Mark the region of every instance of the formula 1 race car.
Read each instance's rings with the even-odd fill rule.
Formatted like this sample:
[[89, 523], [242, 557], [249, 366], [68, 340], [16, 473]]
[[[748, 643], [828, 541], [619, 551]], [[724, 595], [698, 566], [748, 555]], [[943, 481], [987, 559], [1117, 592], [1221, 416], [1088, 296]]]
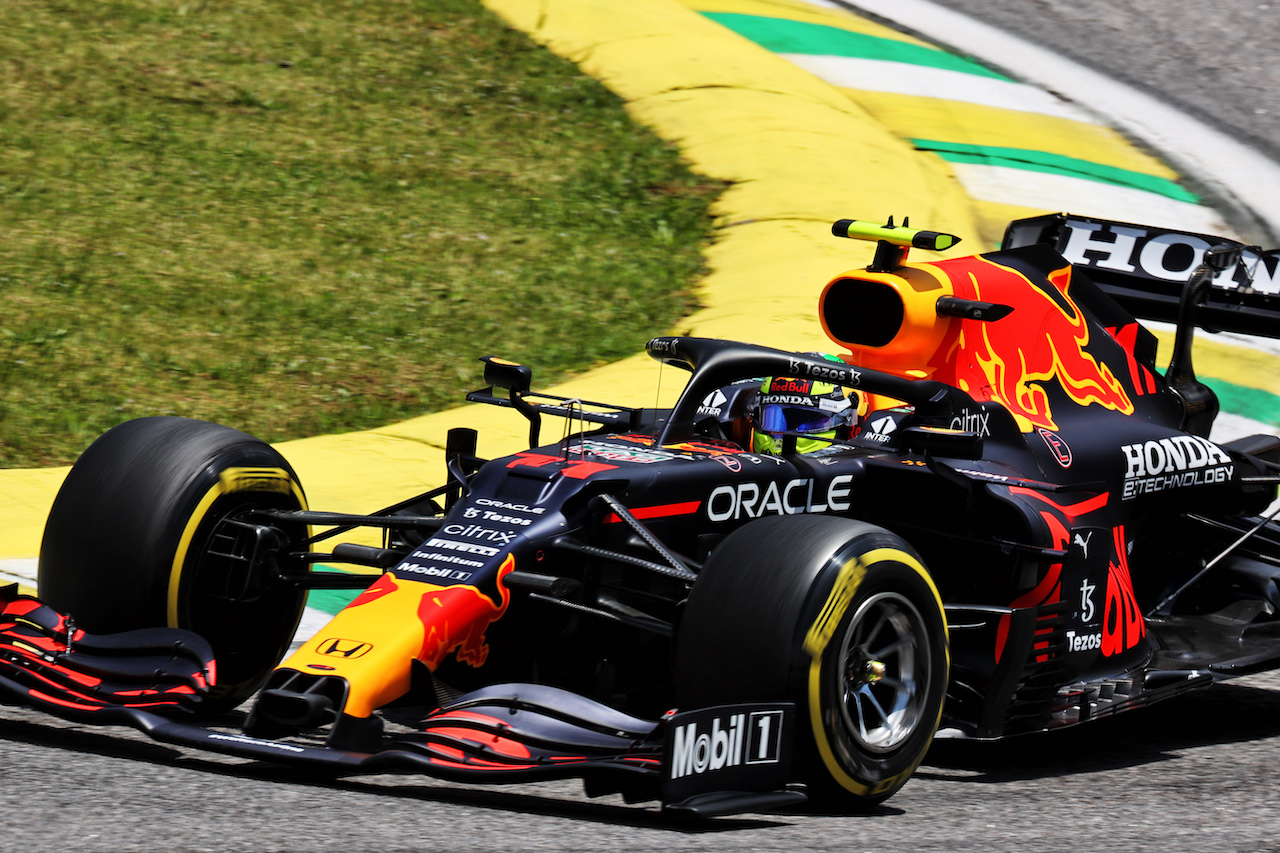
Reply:
[[[1280, 482], [1280, 438], [1267, 434], [1220, 443], [1208, 439], [1218, 401], [1193, 372], [1190, 341], [1196, 326], [1280, 337], [1280, 257], [1213, 237], [1058, 214], [1012, 223], [1000, 252], [907, 264], [907, 250], [948, 248], [952, 235], [842, 219], [834, 233], [878, 242], [872, 265], [834, 277], [820, 296], [819, 317], [841, 360], [715, 339], [655, 337], [647, 353], [692, 375], [673, 409], [627, 409], [532, 392], [528, 367], [486, 357], [485, 387], [467, 399], [511, 408], [529, 420], [529, 450], [483, 461], [472, 429], [449, 431], [446, 485], [364, 517], [311, 510], [291, 466], [269, 445], [228, 427], [177, 418], [131, 420], [100, 437], [73, 467], [51, 510], [40, 555], [39, 598], [0, 594], [0, 699], [84, 722], [133, 726], [162, 741], [347, 774], [408, 770], [468, 783], [582, 777], [589, 795], [614, 793], [694, 816], [776, 808], [812, 799], [847, 808], [881, 801], [907, 782], [936, 735], [992, 739], [1089, 721], [1280, 664], [1280, 526], [1266, 514]], [[844, 390], [860, 411], [856, 422], [802, 454], [803, 424], [775, 424], [776, 453], [755, 449], [763, 377], [787, 377], [801, 396], [818, 383]], [[362, 589], [329, 624], [289, 654], [308, 589]], [[1134, 315], [1177, 323], [1172, 363], [1157, 371], [1155, 338]], [[567, 425], [558, 441], [541, 442], [542, 419], [557, 416]], [[380, 531], [380, 545], [339, 541], [357, 527]]]

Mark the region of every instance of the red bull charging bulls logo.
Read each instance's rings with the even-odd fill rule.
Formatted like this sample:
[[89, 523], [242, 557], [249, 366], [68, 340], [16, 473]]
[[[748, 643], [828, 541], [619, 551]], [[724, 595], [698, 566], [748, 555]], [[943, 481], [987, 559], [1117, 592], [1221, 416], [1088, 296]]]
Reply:
[[417, 611], [425, 632], [422, 650], [417, 657], [434, 670], [449, 652], [456, 649], [458, 660], [476, 667], [482, 666], [487, 659], [489, 648], [485, 640], [485, 632], [489, 625], [504, 614], [510, 601], [510, 594], [503, 581], [515, 566], [513, 557], [509, 555], [498, 571], [497, 586], [501, 600], [495, 604], [492, 599], [474, 586], [460, 585], [440, 588], [421, 597]]
[[949, 343], [938, 351], [935, 378], [956, 385], [976, 399], [999, 401], [1012, 413], [1023, 433], [1038, 428], [1051, 431], [1057, 428], [1046, 387], [1056, 382], [1070, 399], [1083, 406], [1094, 404], [1130, 415], [1135, 409], [1123, 386], [1106, 364], [1100, 364], [1087, 350], [1091, 333], [1084, 315], [1070, 297], [1071, 266], [1065, 266], [1048, 274], [1043, 281], [978, 256], [935, 263], [951, 281], [956, 297], [1008, 305], [1015, 310], [1005, 319], [993, 322], [964, 322]]

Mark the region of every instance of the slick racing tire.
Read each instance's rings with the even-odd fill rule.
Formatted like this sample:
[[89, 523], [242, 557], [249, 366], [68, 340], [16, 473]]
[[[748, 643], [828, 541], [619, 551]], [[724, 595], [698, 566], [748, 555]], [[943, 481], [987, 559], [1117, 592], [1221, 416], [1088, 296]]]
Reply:
[[949, 642], [941, 598], [918, 556], [903, 540], [880, 527], [827, 515], [765, 518], [736, 530], [712, 553], [691, 590], [678, 630], [675, 661], [676, 699], [681, 710], [741, 702], [794, 701], [797, 709], [793, 775], [806, 783], [815, 805], [843, 810], [882, 802], [905, 783], [922, 760], [939, 725], [949, 671]]
[[[113, 428], [94, 442], [75, 463], [56, 497], [45, 528], [39, 561], [38, 594], [47, 604], [70, 615], [78, 626], [94, 633], [113, 633], [139, 628], [165, 626], [194, 630], [211, 642], [217, 667], [215, 686], [201, 708], [212, 715], [230, 709], [252, 695], [287, 650], [304, 609], [306, 591], [275, 578], [277, 539], [234, 521], [252, 509], [305, 510], [306, 498], [292, 469], [278, 452], [262, 441], [228, 427], [174, 416], [134, 420]], [[305, 524], [276, 526], [289, 540], [300, 541], [308, 534]]]

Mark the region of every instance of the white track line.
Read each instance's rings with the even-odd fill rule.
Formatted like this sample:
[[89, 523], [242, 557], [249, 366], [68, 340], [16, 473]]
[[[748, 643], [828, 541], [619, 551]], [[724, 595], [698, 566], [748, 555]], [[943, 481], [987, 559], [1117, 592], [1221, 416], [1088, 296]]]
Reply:
[[34, 586], [36, 582], [38, 565], [38, 560], [34, 558], [21, 558], [15, 559], [0, 560], [0, 585], [15, 582], [27, 585]]

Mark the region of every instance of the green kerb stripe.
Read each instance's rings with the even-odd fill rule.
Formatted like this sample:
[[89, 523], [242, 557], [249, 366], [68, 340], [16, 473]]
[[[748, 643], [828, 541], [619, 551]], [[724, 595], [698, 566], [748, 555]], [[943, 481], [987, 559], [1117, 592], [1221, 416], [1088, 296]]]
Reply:
[[912, 139], [913, 144], [919, 149], [936, 153], [948, 161], [1015, 168], [1088, 179], [1109, 184], [1142, 190], [1189, 203], [1198, 203], [1200, 198], [1173, 181], [1156, 176], [1060, 155], [1033, 150], [1002, 147], [993, 147], [935, 140]]
[[1010, 79], [974, 62], [933, 48], [867, 35], [833, 27], [784, 19], [731, 13], [703, 12], [705, 16], [774, 52], [837, 56], [898, 62], [931, 67], [1005, 80]]
[[1280, 397], [1263, 390], [1239, 385], [1217, 378], [1203, 377], [1203, 381], [1211, 387], [1218, 396], [1221, 410], [1275, 426], [1280, 426]]
[[[306, 603], [308, 607], [331, 614], [336, 614], [343, 609], [360, 594], [360, 590], [354, 589], [316, 589], [309, 592]], [[348, 569], [338, 566], [316, 564], [314, 568], [319, 571], [336, 572], [346, 572], [350, 573]], [[370, 582], [377, 579], [377, 575], [369, 575]]]
[[358, 596], [359, 590], [313, 590], [308, 593], [307, 606], [331, 614], [336, 614], [343, 609]]

